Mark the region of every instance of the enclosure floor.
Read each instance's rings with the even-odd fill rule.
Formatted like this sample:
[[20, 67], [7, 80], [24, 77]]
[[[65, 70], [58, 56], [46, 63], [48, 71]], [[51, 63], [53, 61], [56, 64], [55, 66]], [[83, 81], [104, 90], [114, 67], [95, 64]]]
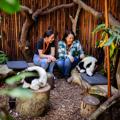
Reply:
[[80, 102], [83, 96], [83, 92], [80, 88], [79, 86], [75, 85], [68, 84], [64, 79], [59, 79], [55, 81], [55, 87], [52, 91], [51, 89], [50, 96], [50, 102], [48, 110], [43, 116], [35, 118], [23, 118], [19, 116], [16, 116], [14, 112], [13, 115], [15, 119], [16, 120], [83, 120], [85, 119], [80, 116]]

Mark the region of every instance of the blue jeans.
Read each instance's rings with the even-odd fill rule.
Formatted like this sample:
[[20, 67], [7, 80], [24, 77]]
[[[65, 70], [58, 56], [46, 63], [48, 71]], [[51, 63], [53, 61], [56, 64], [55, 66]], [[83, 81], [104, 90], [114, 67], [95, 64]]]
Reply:
[[72, 63], [69, 58], [65, 58], [67, 59], [58, 59], [56, 63], [57, 63], [57, 65], [61, 72], [63, 76], [68, 77], [70, 76], [71, 69], [72, 69], [76, 66], [79, 61], [79, 59], [78, 58], [74, 58], [74, 60]]
[[47, 60], [49, 59], [45, 58], [40, 58], [38, 54], [37, 56], [36, 53], [33, 58], [33, 60], [34, 64], [39, 66], [43, 68], [50, 73], [53, 73], [53, 69], [55, 64], [55, 62], [52, 62], [48, 63]]

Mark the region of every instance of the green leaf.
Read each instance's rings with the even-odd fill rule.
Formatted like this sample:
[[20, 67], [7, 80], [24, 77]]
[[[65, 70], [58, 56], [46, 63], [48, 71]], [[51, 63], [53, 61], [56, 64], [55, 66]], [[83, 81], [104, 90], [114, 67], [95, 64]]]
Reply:
[[112, 36], [110, 36], [110, 37], [106, 43], [105, 42], [104, 46], [110, 46], [113, 41], [114, 41], [116, 37]]
[[104, 40], [107, 33], [105, 31], [101, 34], [102, 38], [101, 40]]
[[94, 29], [92, 33], [93, 33], [93, 34], [105, 29], [105, 24], [101, 24], [99, 25]]
[[0, 90], [0, 95], [7, 95], [12, 97], [25, 98], [31, 98], [33, 94], [33, 92], [31, 90], [22, 88], [21, 87], [17, 87], [17, 88], [10, 89], [6, 89]]
[[112, 57], [114, 54], [116, 48], [112, 45], [110, 45], [110, 57], [112, 60]]
[[0, 0], [0, 8], [4, 11], [10, 14], [11, 14], [20, 10], [20, 7], [19, 0]]
[[15, 83], [22, 80], [23, 79], [27, 77], [39, 76], [38, 75], [36, 72], [32, 72], [24, 71], [22, 72], [21, 72], [18, 74], [14, 76], [10, 77], [5, 80], [7, 84], [13, 85]]

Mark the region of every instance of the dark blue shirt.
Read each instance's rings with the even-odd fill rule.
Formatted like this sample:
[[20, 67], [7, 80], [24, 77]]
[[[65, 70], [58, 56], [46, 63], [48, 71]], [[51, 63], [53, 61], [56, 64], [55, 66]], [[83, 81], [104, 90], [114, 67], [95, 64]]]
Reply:
[[[43, 50], [44, 40], [44, 38], [40, 38], [35, 47], [35, 54], [39, 55], [38, 50]], [[44, 53], [45, 54], [49, 54], [47, 55], [51, 54], [51, 47], [55, 47], [54, 41], [51, 43], [50, 43], [47, 49]]]

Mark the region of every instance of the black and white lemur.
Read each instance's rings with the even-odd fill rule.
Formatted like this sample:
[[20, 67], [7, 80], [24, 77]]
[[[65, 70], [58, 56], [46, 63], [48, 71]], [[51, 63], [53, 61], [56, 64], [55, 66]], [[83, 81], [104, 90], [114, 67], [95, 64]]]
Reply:
[[42, 67], [36, 66], [31, 66], [33, 67], [29, 67], [24, 71], [34, 71], [38, 72], [38, 75], [40, 76], [36, 77], [31, 77], [23, 79], [22, 82], [23, 85], [21, 86], [24, 88], [30, 88], [34, 90], [38, 90], [42, 87], [46, 87], [45, 86], [47, 83], [47, 73]]
[[96, 62], [97, 64], [97, 59], [96, 58], [91, 56], [86, 56], [88, 57], [83, 58], [78, 64], [76, 67], [79, 72], [81, 73], [86, 72], [86, 73], [88, 76], [92, 76], [95, 68]]

